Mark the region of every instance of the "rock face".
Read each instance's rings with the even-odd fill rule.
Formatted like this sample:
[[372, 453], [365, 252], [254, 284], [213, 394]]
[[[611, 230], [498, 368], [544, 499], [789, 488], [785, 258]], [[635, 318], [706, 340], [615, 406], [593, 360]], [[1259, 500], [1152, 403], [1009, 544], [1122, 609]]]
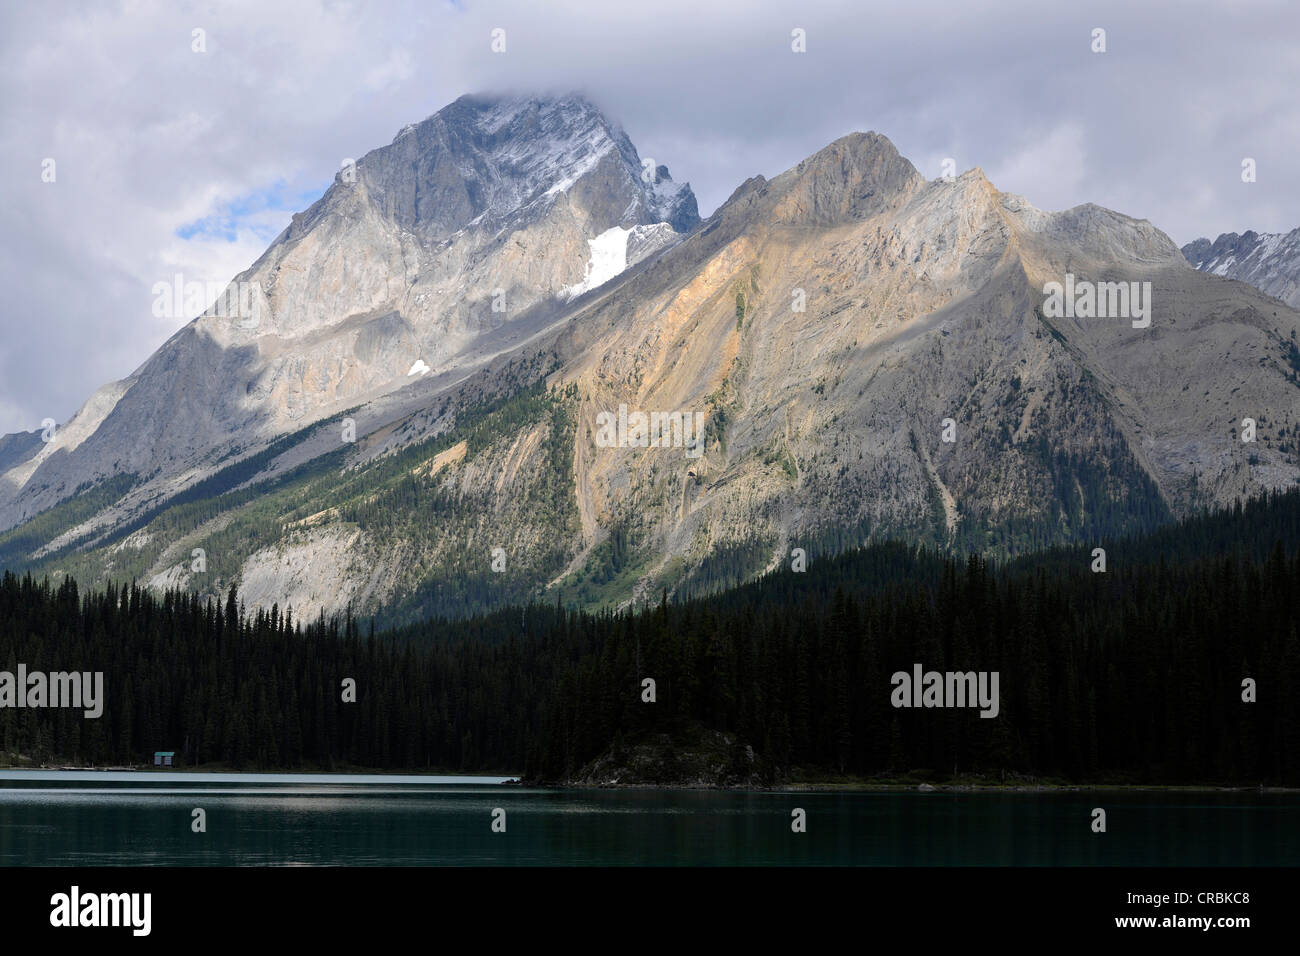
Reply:
[[[612, 527], [651, 543], [642, 572], [657, 586], [670, 585], [739, 541], [761, 541], [765, 562], [789, 561], [792, 548], [897, 535], [1009, 553], [1053, 540], [1085, 541], [1204, 504], [1221, 504], [1260, 488], [1290, 486], [1300, 473], [1296, 436], [1300, 377], [1291, 357], [1298, 315], [1246, 286], [1224, 284], [1190, 269], [1171, 240], [1152, 225], [1091, 205], [1051, 214], [995, 189], [978, 169], [947, 181], [926, 181], [881, 136], [854, 133], [771, 181], [750, 180], [698, 231], [567, 330], [576, 355], [563, 374], [579, 384], [577, 481], [588, 544]], [[710, 422], [704, 457], [691, 461], [680, 450], [594, 447], [596, 416], [621, 405], [644, 410], [703, 410]], [[1043, 288], [1070, 275], [1082, 281], [1149, 281], [1153, 309], [1148, 329], [1119, 318], [1048, 317]], [[1239, 428], [1244, 418], [1267, 421], [1268, 438], [1243, 446]]]
[[610, 750], [584, 767], [566, 785], [590, 787], [632, 787], [735, 788], [758, 787], [771, 782], [762, 762], [750, 745], [727, 733], [697, 728], [679, 735], [646, 734], [630, 742], [616, 742]]
[[[1197, 271], [1155, 226], [1090, 204], [1051, 214], [994, 187], [977, 168], [949, 180], [927, 180], [880, 134], [855, 132], [772, 179], [748, 179], [713, 216], [695, 226], [694, 200], [658, 169], [647, 179], [627, 138], [583, 101], [465, 98], [366, 157], [290, 227], [246, 274], [265, 295], [257, 325], [207, 314], [180, 333], [130, 379], [101, 391], [49, 447], [17, 436], [0, 443], [14, 493], [4, 512], [11, 525], [82, 489], [37, 522], [0, 535], [0, 560], [84, 580], [133, 577], [215, 593], [237, 582], [256, 605], [293, 605], [296, 614], [387, 608], [398, 616], [462, 612], [533, 598], [615, 603], [727, 584], [784, 561], [891, 536], [1006, 555], [1055, 542], [1098, 542], [1204, 506], [1295, 483], [1300, 474], [1300, 313], [1251, 287]], [[1052, 307], [1052, 284], [1083, 292], [1065, 311]]]
[[411, 376], [467, 367], [527, 336], [531, 318], [581, 285], [591, 266], [591, 240], [615, 228], [633, 235], [624, 266], [670, 243], [699, 222], [690, 186], [673, 183], [665, 166], [645, 166], [625, 133], [580, 96], [546, 98], [466, 96], [398, 134], [393, 142], [341, 170], [327, 193], [294, 221], [208, 311], [180, 331], [127, 380], [104, 387], [40, 452], [10, 466], [0, 480], [0, 528], [13, 525], [60, 500], [85, 481], [125, 472], [166, 481], [319, 419], [409, 385]]
[[1256, 233], [1252, 231], [1222, 234], [1212, 242], [1206, 238], [1197, 239], [1182, 248], [1182, 253], [1193, 267], [1204, 272], [1246, 282], [1293, 307], [1300, 307], [1300, 227], [1285, 234]]

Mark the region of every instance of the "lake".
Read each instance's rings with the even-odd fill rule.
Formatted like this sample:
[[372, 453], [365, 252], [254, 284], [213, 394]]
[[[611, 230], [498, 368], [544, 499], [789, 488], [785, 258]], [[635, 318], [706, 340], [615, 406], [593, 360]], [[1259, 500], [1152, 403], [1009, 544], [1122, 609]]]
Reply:
[[[143, 772], [0, 771], [0, 865], [823, 865], [946, 866], [1056, 865], [1089, 866], [1300, 866], [1300, 794], [1245, 792], [754, 792], [657, 790], [565, 790], [500, 786], [501, 777]], [[1090, 827], [1094, 806], [1107, 809], [1107, 833], [1095, 835]], [[791, 812], [798, 807], [806, 811], [807, 832], [791, 832]], [[207, 832], [191, 832], [194, 808], [205, 811]], [[505, 832], [493, 832], [494, 809], [504, 809]]]

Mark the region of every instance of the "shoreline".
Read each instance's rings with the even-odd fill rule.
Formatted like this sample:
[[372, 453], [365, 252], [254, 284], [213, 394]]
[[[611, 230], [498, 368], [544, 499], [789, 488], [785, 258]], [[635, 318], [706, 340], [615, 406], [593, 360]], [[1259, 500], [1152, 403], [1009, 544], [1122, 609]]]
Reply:
[[540, 789], [558, 789], [579, 791], [622, 790], [702, 790], [738, 792], [901, 793], [1031, 793], [1112, 792], [1231, 793], [1280, 794], [1300, 793], [1300, 788], [1273, 786], [1236, 786], [1201, 784], [1179, 785], [1157, 784], [1115, 784], [1111, 783], [1077, 784], [939, 784], [921, 786], [907, 783], [881, 783], [839, 784], [791, 782], [767, 786], [717, 786], [681, 784], [577, 784], [528, 782], [514, 785]]
[[12, 772], [11, 780], [26, 774], [74, 773], [81, 774], [135, 773], [163, 778], [174, 775], [211, 775], [244, 776], [250, 779], [272, 776], [307, 776], [321, 778], [323, 783], [330, 779], [364, 776], [402, 778], [440, 777], [479, 780], [485, 777], [503, 777], [494, 786], [577, 791], [625, 790], [666, 791], [682, 790], [785, 793], [789, 792], [846, 793], [915, 793], [922, 794], [1114, 792], [1223, 793], [1285, 794], [1300, 793], [1300, 788], [1277, 786], [1206, 784], [1072, 783], [1021, 782], [1013, 783], [964, 782], [960, 783], [870, 782], [791, 781], [765, 786], [722, 786], [674, 783], [601, 784], [525, 781], [517, 774], [494, 773], [430, 772], [409, 773], [383, 770], [233, 770], [225, 768], [170, 768], [115, 766], [111, 767], [79, 767], [63, 765], [36, 767], [0, 767], [0, 778]]

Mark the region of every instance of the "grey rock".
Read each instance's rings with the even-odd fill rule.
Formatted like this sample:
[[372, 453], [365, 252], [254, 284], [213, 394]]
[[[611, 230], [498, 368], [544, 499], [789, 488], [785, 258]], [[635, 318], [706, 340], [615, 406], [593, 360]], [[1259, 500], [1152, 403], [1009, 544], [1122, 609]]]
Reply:
[[1248, 283], [1293, 307], [1300, 307], [1300, 227], [1286, 234], [1246, 232], [1242, 234], [1224, 233], [1212, 242], [1206, 238], [1197, 239], [1182, 248], [1182, 253], [1190, 264], [1200, 271]]
[[[61, 430], [65, 439], [43, 450], [19, 435], [0, 443], [0, 529], [14, 525], [64, 499], [79, 487], [115, 474], [135, 473], [147, 482], [134, 493], [143, 503], [208, 473], [235, 450], [249, 451], [328, 416], [405, 388], [419, 362], [434, 376], [465, 365], [531, 331], [537, 310], [583, 278], [591, 239], [614, 226], [649, 228], [636, 250], [641, 258], [668, 243], [661, 222], [671, 236], [698, 224], [695, 200], [688, 185], [672, 183], [665, 166], [647, 172], [627, 135], [580, 95], [553, 98], [464, 96], [340, 172], [325, 195], [294, 220], [212, 308], [179, 331], [130, 377], [106, 387]], [[253, 289], [245, 304], [257, 307], [238, 309], [240, 288]]]
[[[1197, 271], [1155, 225], [1089, 204], [1054, 213], [996, 189], [979, 169], [929, 182], [879, 133], [849, 134], [777, 177], [748, 179], [714, 215], [690, 230], [695, 208], [658, 168], [648, 184], [627, 138], [584, 101], [465, 98], [358, 161], [355, 182], [338, 181], [244, 274], [264, 291], [262, 320], [252, 330], [214, 312], [188, 325], [127, 380], [102, 388], [49, 446], [18, 436], [0, 444], [9, 486], [0, 514], [9, 526], [112, 474], [137, 473], [141, 483], [91, 518], [55, 530], [34, 557], [90, 583], [144, 565], [143, 579], [214, 590], [184, 573], [187, 551], [243, 514], [237, 507], [163, 540], [162, 523], [127, 541], [120, 529], [182, 489], [287, 434], [287, 446], [246, 482], [265, 482], [341, 448], [334, 416], [347, 410], [359, 439], [317, 493], [364, 504], [391, 454], [448, 432], [463, 410], [541, 382], [554, 388], [562, 415], [513, 423], [479, 439], [435, 446], [406, 473], [445, 507], [434, 524], [423, 514], [385, 514], [383, 522], [310, 500], [289, 499], [227, 558], [222, 585], [238, 580], [256, 603], [323, 612], [376, 609], [444, 576], [484, 574], [487, 550], [508, 543], [515, 596], [566, 585], [614, 532], [631, 529], [626, 602], [691, 588], [710, 558], [727, 549], [761, 547], [754, 571], [787, 563], [791, 550], [834, 532], [847, 544], [894, 537], [940, 544], [976, 540], [999, 554], [1021, 547], [1004, 529], [1033, 522], [1042, 541], [1077, 541], [1095, 514], [1182, 514], [1297, 481], [1300, 383], [1290, 361], [1300, 313], [1253, 287]], [[1090, 281], [1151, 283], [1152, 325], [1135, 329], [1127, 318], [1048, 318], [1043, 287], [1071, 275]], [[689, 459], [682, 447], [605, 447], [595, 441], [597, 415], [620, 408], [705, 416], [703, 455]], [[625, 268], [600, 282], [589, 281], [594, 248], [616, 228]], [[1258, 442], [1244, 447], [1236, 431], [1245, 416], [1263, 423]], [[504, 315], [490, 309], [499, 289], [510, 306]], [[951, 418], [958, 440], [940, 437]]]

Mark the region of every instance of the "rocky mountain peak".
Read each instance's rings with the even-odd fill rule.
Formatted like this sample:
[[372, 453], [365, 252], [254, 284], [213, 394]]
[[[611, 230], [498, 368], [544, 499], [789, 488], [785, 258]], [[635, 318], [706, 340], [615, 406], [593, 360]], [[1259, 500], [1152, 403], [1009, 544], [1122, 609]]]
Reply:
[[1241, 234], [1225, 232], [1212, 242], [1207, 238], [1200, 238], [1182, 247], [1182, 254], [1192, 266], [1200, 271], [1246, 282], [1292, 306], [1300, 306], [1300, 227], [1288, 233], [1259, 233], [1249, 230]]
[[[341, 169], [326, 193], [293, 221], [207, 311], [179, 331], [129, 379], [111, 388], [112, 401], [93, 403], [80, 413], [84, 442], [73, 428], [55, 456], [27, 448], [9, 468], [9, 500], [33, 498], [10, 509], [11, 521], [50, 505], [90, 478], [122, 472], [167, 476], [219, 458], [229, 446], [252, 447], [341, 410], [478, 363], [531, 333], [545, 310], [598, 287], [642, 259], [675, 242], [698, 223], [696, 200], [688, 184], [674, 183], [665, 164], [640, 156], [625, 131], [582, 95], [530, 96], [477, 94], [462, 97]], [[138, 437], [125, 455], [120, 449], [127, 434]], [[161, 396], [184, 391], [179, 402]]]
[[[697, 204], [688, 184], [674, 184], [666, 166], [644, 162], [624, 131], [579, 93], [550, 97], [476, 94], [464, 96], [422, 121], [403, 128], [389, 145], [370, 152], [357, 163], [356, 178], [371, 201], [402, 228], [441, 239], [474, 225], [502, 225], [523, 215], [537, 214], [588, 178], [605, 180], [587, 191], [589, 200], [608, 200], [617, 206], [593, 202], [603, 228], [667, 221], [678, 231], [687, 231], [698, 222]], [[345, 171], [341, 171], [331, 192], [349, 189]]]
[[781, 196], [773, 212], [773, 220], [823, 226], [867, 219], [887, 209], [901, 207], [914, 192], [925, 184], [925, 179], [908, 160], [902, 157], [889, 139], [875, 132], [856, 132], [836, 140], [769, 183], [769, 192]]

